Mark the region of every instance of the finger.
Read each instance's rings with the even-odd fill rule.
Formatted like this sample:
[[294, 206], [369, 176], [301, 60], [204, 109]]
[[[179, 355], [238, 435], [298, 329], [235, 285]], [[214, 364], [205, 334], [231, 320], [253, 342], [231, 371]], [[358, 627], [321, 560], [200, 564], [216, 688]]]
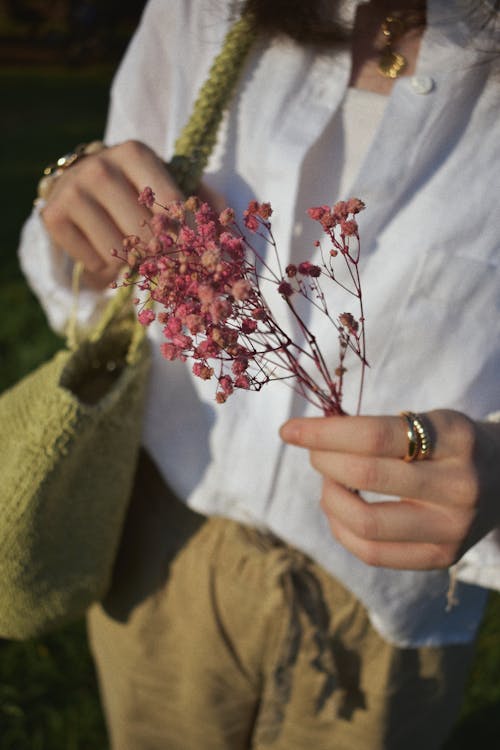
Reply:
[[[156, 196], [157, 204], [164, 204], [173, 200], [181, 200], [185, 197], [169, 173], [168, 168], [153, 151], [140, 142], [128, 141], [118, 147], [109, 149], [107, 153], [110, 160], [121, 168], [134, 189], [137, 195], [147, 186], [151, 187]], [[162, 211], [161, 205], [153, 207], [153, 211]]]
[[[183, 197], [160, 159], [148, 148], [141, 143], [129, 142], [119, 146], [105, 150], [91, 158], [85, 159], [75, 166], [68, 175], [64, 175], [54, 191], [54, 198], [48, 208], [53, 225], [58, 222], [59, 215], [75, 224], [108, 266], [113, 264], [111, 253], [112, 248], [120, 248], [124, 237], [136, 233], [147, 241], [150, 237], [144, 227], [151, 217], [151, 211], [137, 201], [139, 193], [147, 184], [162, 191], [165, 201], [176, 200]], [[86, 257], [86, 263], [91, 271], [98, 270], [100, 266]], [[163, 211], [159, 205], [154, 210]], [[70, 246], [67, 251], [72, 254]]]
[[[142, 229], [151, 217], [151, 212], [145, 207], [138, 203], [138, 194], [134, 185], [128, 180], [127, 176], [112, 164], [102, 163], [98, 164], [94, 163], [87, 166], [87, 173], [82, 175], [85, 180], [85, 186], [82, 190], [80, 205], [81, 209], [92, 209], [94, 213], [94, 220], [98, 221], [97, 230], [105, 230], [106, 234], [96, 235], [94, 226], [90, 224], [87, 230], [92, 232], [99, 242], [100, 246], [106, 248], [105, 252], [108, 257], [112, 247], [120, 247], [123, 237], [132, 234], [143, 234], [147, 239], [147, 233]], [[82, 221], [93, 218], [82, 214]]]
[[313, 450], [331, 451], [367, 455], [401, 458], [406, 454], [408, 442], [406, 426], [400, 417], [388, 416], [379, 417], [375, 416], [334, 416], [293, 419], [284, 424], [280, 431], [281, 438], [286, 442]]
[[341, 486], [326, 482], [324, 488], [321, 504], [327, 518], [334, 524], [340, 524], [353, 536], [365, 542], [398, 542], [455, 545], [458, 549], [469, 530], [475, 517], [473, 509], [452, 508], [437, 504], [408, 499], [397, 501], [366, 502], [363, 498]]
[[[123, 201], [123, 208], [117, 211], [115, 216], [112, 212], [113, 207], [108, 200], [108, 206], [103, 205], [92, 195], [86, 195], [84, 199], [80, 201], [70, 209], [69, 219], [87, 239], [88, 243], [93, 247], [98, 259], [94, 265], [86, 264], [87, 268], [92, 271], [97, 271], [105, 267], [113, 267], [117, 270], [121, 262], [111, 254], [113, 248], [121, 248], [123, 240], [127, 233], [125, 229], [126, 224], [124, 216], [119, 216], [127, 207], [127, 202]], [[128, 234], [133, 233], [129, 230]]]
[[341, 544], [355, 556], [370, 566], [402, 570], [434, 570], [447, 568], [455, 563], [459, 555], [455, 545], [424, 543], [390, 542], [376, 542], [363, 540], [353, 535], [339, 523], [331, 522], [330, 526], [333, 534]]
[[468, 467], [457, 463], [450, 467], [449, 462], [441, 461], [431, 461], [408, 463], [398, 459], [325, 451], [313, 451], [310, 457], [312, 466], [324, 476], [346, 486], [396, 497], [406, 497], [425, 500], [451, 506], [468, 507], [475, 505], [477, 498], [477, 486], [473, 481]]
[[102, 288], [116, 278], [122, 263], [111, 255], [112, 246], [120, 246], [123, 238], [122, 233], [107, 212], [90, 196], [82, 195], [76, 200], [69, 202], [67, 209], [56, 214], [52, 205], [41, 213], [46, 222], [53, 241], [59, 246], [64, 248], [70, 257], [83, 263], [85, 270], [84, 279], [86, 284], [96, 288]]
[[53, 240], [75, 259], [83, 262], [88, 276], [96, 286], [101, 286], [115, 278], [121, 263], [112, 254], [112, 248], [121, 248], [124, 237], [130, 234], [139, 234], [144, 224], [151, 216], [151, 211], [138, 203], [136, 189], [117, 165], [110, 160], [105, 151], [76, 165], [58, 181], [48, 204], [42, 211], [42, 217]]
[[[281, 437], [286, 442], [313, 450], [329, 450], [341, 452], [397, 458], [402, 458], [407, 454], [408, 446], [407, 421], [400, 416], [335, 416], [292, 419], [285, 423], [280, 430]], [[450, 457], [473, 456], [475, 435], [473, 422], [457, 412], [449, 410], [437, 410], [419, 414], [432, 433], [432, 459], [437, 460]]]
[[121, 248], [124, 237], [133, 234], [143, 235], [143, 239], [149, 239], [148, 232], [143, 228], [151, 216], [151, 211], [138, 203], [138, 190], [130, 181], [117, 158], [111, 149], [75, 166], [73, 174], [73, 182], [68, 185], [64, 194], [64, 204], [69, 218], [88, 239], [107, 266], [117, 265], [111, 254], [113, 248]]
[[[65, 218], [64, 220], [53, 224], [46, 222], [47, 227], [49, 231], [54, 244], [62, 248], [75, 260], [81, 261], [86, 269], [92, 272], [97, 271], [101, 271], [105, 266], [104, 262], [102, 258], [88, 238], [73, 222]], [[42, 218], [44, 218], [44, 213], [42, 210]]]
[[[75, 165], [74, 172], [63, 175], [57, 183], [47, 204], [41, 212], [42, 218], [53, 241], [61, 247], [76, 260], [82, 261], [86, 269], [92, 273], [100, 271], [107, 267], [118, 268], [118, 262], [111, 254], [112, 247], [120, 247], [125, 233], [106, 208], [106, 202], [111, 206], [114, 202], [123, 203], [122, 212], [131, 207], [136, 210], [131, 185], [116, 173], [110, 181], [94, 179], [93, 161], [89, 160], [90, 170], [85, 161], [80, 165]], [[136, 209], [138, 221], [140, 214]], [[110, 194], [117, 197], [110, 199]]]

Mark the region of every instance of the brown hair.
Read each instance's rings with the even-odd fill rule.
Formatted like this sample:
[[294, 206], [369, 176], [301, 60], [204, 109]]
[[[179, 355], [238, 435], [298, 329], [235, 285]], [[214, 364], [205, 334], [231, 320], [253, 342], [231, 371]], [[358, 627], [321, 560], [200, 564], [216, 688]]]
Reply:
[[[253, 13], [261, 32], [273, 35], [285, 35], [302, 44], [331, 45], [345, 43], [350, 37], [351, 29], [342, 20], [339, 13], [340, 2], [333, 0], [242, 0], [233, 4]], [[500, 0], [469, 0], [467, 17], [472, 38], [486, 31], [493, 42], [498, 36], [500, 17]], [[498, 53], [498, 44], [493, 44], [492, 52]]]
[[338, 14], [338, 7], [339, 3], [334, 0], [310, 0], [306, 2], [302, 0], [246, 0], [243, 4], [244, 9], [254, 14], [258, 27], [262, 32], [274, 35], [279, 34], [288, 36], [302, 44], [330, 45], [344, 42], [349, 38], [350, 30], [342, 22]]

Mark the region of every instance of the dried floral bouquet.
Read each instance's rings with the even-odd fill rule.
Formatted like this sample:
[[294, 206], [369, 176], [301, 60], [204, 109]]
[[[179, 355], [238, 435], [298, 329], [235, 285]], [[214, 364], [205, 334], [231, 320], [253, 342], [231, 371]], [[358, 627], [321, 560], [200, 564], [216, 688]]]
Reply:
[[[365, 369], [367, 365], [363, 301], [359, 270], [360, 244], [356, 216], [365, 206], [358, 198], [308, 209], [309, 216], [320, 224], [327, 239], [327, 247], [316, 241], [318, 263], [308, 260], [282, 268], [270, 221], [272, 209], [269, 203], [250, 202], [243, 214], [243, 231], [230, 207], [217, 214], [208, 205], [193, 197], [184, 202], [156, 203], [153, 191], [146, 187], [139, 196], [139, 202], [151, 208], [155, 205], [163, 210], [154, 213], [150, 222], [151, 238], [146, 242], [134, 235], [125, 238], [121, 252], [114, 251], [129, 267], [123, 284], [135, 283], [142, 294], [134, 300], [139, 307], [138, 319], [142, 324], [149, 325], [156, 319], [163, 327], [164, 342], [161, 347], [163, 355], [168, 360], [193, 360], [192, 371], [199, 378], [216, 381], [216, 402], [223, 403], [237, 388], [258, 391], [271, 380], [285, 380], [299, 393], [326, 415], [343, 414], [342, 397], [347, 354], [351, 352], [361, 363], [358, 411], [361, 399]], [[339, 360], [333, 371], [328, 367], [314, 334], [307, 325], [296, 304], [299, 299], [306, 299], [331, 322], [339, 343]], [[274, 303], [268, 303], [262, 290], [264, 280], [271, 282], [291, 313], [300, 333], [296, 341], [285, 331], [273, 313]], [[352, 296], [357, 312], [332, 313], [331, 294], [324, 291], [327, 284], [340, 286]], [[275, 262], [267, 262], [267, 254], [258, 251], [251, 235], [270, 245]], [[348, 272], [340, 279], [335, 266], [344, 262]]]

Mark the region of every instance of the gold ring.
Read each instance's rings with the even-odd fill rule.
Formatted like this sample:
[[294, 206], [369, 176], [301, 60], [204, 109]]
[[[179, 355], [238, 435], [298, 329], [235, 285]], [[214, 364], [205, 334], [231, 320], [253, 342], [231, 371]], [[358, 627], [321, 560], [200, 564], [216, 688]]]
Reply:
[[37, 198], [34, 203], [36, 204], [41, 200], [46, 200], [49, 196], [53, 188], [55, 183], [62, 173], [82, 158], [89, 155], [97, 153], [105, 148], [104, 144], [100, 141], [93, 141], [87, 144], [83, 143], [78, 145], [70, 152], [62, 156], [54, 163], [47, 166], [43, 171], [43, 175], [38, 184], [37, 193]]
[[401, 412], [400, 416], [405, 420], [406, 426], [406, 431], [408, 442], [406, 455], [402, 458], [406, 462], [411, 462], [417, 459], [418, 457], [420, 446], [420, 440], [419, 435], [414, 425], [413, 414], [409, 412]]
[[430, 431], [424, 420], [419, 414], [411, 414], [413, 425], [417, 433], [419, 441], [419, 448], [418, 459], [421, 460], [430, 459], [432, 452], [432, 441]]
[[410, 412], [402, 412], [401, 417], [405, 419], [407, 428], [408, 446], [407, 454], [404, 458], [405, 461], [422, 460], [428, 459], [431, 457], [433, 446], [430, 429], [425, 419], [420, 415]]

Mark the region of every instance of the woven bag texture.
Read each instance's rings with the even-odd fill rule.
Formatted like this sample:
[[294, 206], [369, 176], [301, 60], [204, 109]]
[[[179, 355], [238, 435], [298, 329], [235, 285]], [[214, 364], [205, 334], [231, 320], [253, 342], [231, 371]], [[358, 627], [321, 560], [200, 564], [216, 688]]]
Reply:
[[[0, 635], [9, 638], [33, 637], [80, 615], [107, 590], [129, 496], [131, 491], [140, 441], [143, 404], [150, 358], [145, 338], [139, 346], [133, 362], [124, 363], [132, 335], [132, 323], [117, 330], [113, 328], [97, 342], [85, 342], [74, 352], [62, 351], [0, 397], [0, 508]], [[97, 393], [83, 393], [83, 388], [106, 391], [95, 403], [88, 403]]]

